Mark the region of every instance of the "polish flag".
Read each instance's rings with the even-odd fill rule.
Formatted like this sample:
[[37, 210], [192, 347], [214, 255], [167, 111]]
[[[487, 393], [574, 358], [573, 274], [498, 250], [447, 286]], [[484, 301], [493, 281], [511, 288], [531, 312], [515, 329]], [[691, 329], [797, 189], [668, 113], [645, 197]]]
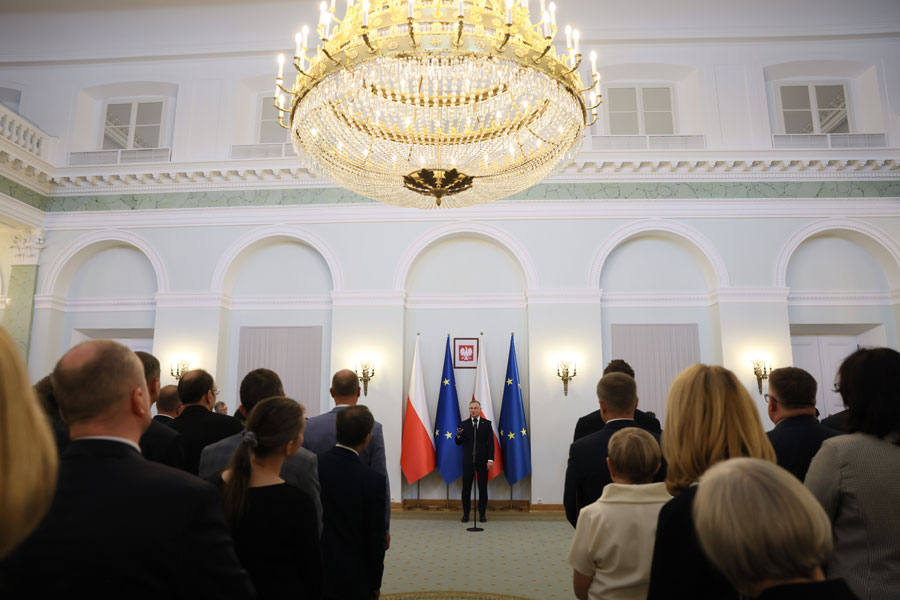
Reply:
[[499, 440], [497, 423], [494, 417], [487, 373], [484, 348], [482, 343], [479, 343], [479, 354], [474, 386], [473, 399], [479, 402], [481, 406], [481, 410], [480, 417], [489, 420], [493, 429], [494, 459], [493, 465], [488, 472], [488, 479], [490, 480], [501, 474], [503, 469], [502, 464], [502, 455]]
[[402, 434], [401, 467], [403, 473], [409, 483], [413, 483], [433, 471], [436, 465], [434, 442], [430, 430], [431, 421], [426, 400], [423, 373], [419, 353], [419, 341], [417, 336], [416, 342]]

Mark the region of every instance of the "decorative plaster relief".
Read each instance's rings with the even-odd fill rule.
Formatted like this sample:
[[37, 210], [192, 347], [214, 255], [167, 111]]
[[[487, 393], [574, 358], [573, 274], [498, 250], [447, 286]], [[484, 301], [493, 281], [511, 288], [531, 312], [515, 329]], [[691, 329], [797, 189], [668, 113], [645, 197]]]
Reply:
[[13, 263], [19, 265], [37, 265], [39, 262], [40, 252], [45, 248], [45, 232], [39, 229], [35, 229], [28, 232], [14, 233], [10, 235], [10, 246], [13, 250]]

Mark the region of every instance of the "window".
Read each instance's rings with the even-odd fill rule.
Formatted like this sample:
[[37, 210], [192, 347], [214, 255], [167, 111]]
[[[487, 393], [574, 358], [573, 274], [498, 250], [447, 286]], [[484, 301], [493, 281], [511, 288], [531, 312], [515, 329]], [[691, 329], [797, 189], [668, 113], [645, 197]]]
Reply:
[[[275, 143], [284, 143], [289, 141], [289, 131], [281, 127], [278, 121], [278, 117], [280, 113], [273, 105], [273, 100], [270, 93], [267, 92], [259, 95], [259, 116], [258, 143], [262, 144]], [[283, 112], [286, 124], [288, 120], [288, 114]]]
[[2, 104], [11, 110], [17, 113], [19, 112], [21, 100], [21, 91], [16, 89], [0, 87], [0, 104]]
[[806, 84], [802, 85], [779, 85], [778, 99], [780, 103], [783, 130], [785, 134], [813, 134], [850, 133], [846, 88], [844, 84]]
[[154, 148], [159, 148], [163, 129], [163, 121], [165, 112], [165, 100], [151, 100], [149, 101], [111, 101], [106, 105], [103, 128], [102, 149], [107, 150]]
[[608, 134], [613, 135], [659, 135], [674, 134], [674, 117], [672, 105], [672, 92], [670, 87], [611, 87], [606, 90], [606, 100], [609, 122]]

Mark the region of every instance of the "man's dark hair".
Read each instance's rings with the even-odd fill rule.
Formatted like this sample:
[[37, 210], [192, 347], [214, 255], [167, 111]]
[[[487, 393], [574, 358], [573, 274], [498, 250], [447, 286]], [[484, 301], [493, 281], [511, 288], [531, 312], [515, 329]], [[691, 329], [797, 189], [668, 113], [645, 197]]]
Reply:
[[157, 409], [160, 410], [174, 413], [182, 403], [178, 394], [177, 387], [173, 385], [168, 385], [161, 388], [159, 396], [157, 400]]
[[365, 441], [367, 435], [372, 432], [374, 425], [374, 418], [368, 407], [361, 405], [349, 406], [337, 412], [336, 417], [336, 439], [339, 444], [350, 447], [355, 447], [361, 444]]
[[145, 378], [148, 384], [152, 381], [160, 379], [161, 370], [159, 361], [156, 357], [149, 353], [141, 351], [136, 351], [135, 353], [140, 360], [143, 366]]
[[260, 401], [267, 398], [285, 395], [282, 382], [279, 377], [274, 371], [263, 368], [258, 368], [247, 373], [241, 382], [239, 391], [241, 404], [248, 413]]
[[599, 400], [605, 404], [607, 408], [617, 414], [633, 412], [637, 404], [636, 384], [634, 378], [622, 372], [615, 372], [604, 375], [598, 382], [596, 392]]
[[335, 373], [332, 379], [331, 389], [334, 396], [339, 397], [356, 396], [359, 389], [359, 381], [358, 377], [353, 371], [344, 369]]
[[187, 405], [199, 403], [207, 393], [213, 389], [214, 381], [212, 376], [206, 370], [198, 369], [185, 373], [179, 381], [178, 386], [178, 394], [183, 404]]
[[141, 365], [131, 350], [116, 342], [109, 340], [95, 340], [84, 343], [90, 345], [91, 354], [77, 367], [70, 365], [71, 360], [67, 360], [68, 354], [63, 356], [56, 365], [51, 376], [52, 388], [64, 420], [68, 423], [100, 416], [130, 394], [136, 386], [145, 386]]
[[59, 407], [53, 391], [53, 387], [51, 375], [47, 375], [34, 384], [33, 388], [36, 396], [44, 411], [51, 417], [58, 416]]
[[836, 387], [849, 411], [848, 424], [850, 432], [863, 432], [883, 438], [892, 433], [900, 433], [900, 352], [887, 348], [876, 348], [872, 349], [860, 349], [848, 356], [839, 367]]
[[633, 378], [635, 377], [634, 369], [624, 360], [620, 359], [612, 359], [603, 371], [603, 376], [612, 373], [623, 373]]
[[787, 408], [804, 408], [815, 406], [816, 402], [817, 383], [814, 377], [803, 369], [795, 367], [783, 367], [772, 370], [769, 376], [769, 388], [773, 391], [777, 401]]

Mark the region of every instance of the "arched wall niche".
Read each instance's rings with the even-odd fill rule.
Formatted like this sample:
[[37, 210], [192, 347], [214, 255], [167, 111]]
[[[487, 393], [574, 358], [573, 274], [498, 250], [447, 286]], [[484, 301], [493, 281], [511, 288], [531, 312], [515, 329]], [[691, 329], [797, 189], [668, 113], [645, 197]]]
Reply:
[[168, 277], [164, 263], [154, 248], [143, 238], [131, 232], [125, 231], [110, 230], [88, 234], [76, 240], [64, 249], [53, 263], [49, 266], [49, 270], [40, 287], [40, 294], [46, 296], [64, 297], [68, 295], [70, 285], [77, 272], [92, 258], [107, 249], [125, 247], [131, 247], [140, 252], [149, 262], [155, 275], [155, 293], [164, 293], [168, 291]]
[[95, 298], [146, 298], [152, 300], [157, 290], [156, 275], [150, 262], [140, 250], [129, 244], [120, 243], [107, 246], [88, 257], [72, 275], [67, 292], [67, 299], [72, 300]]
[[327, 297], [332, 290], [333, 283], [328, 265], [320, 253], [309, 245], [291, 237], [273, 236], [258, 241], [245, 248], [233, 261], [223, 282], [223, 293], [231, 297], [248, 296], [292, 296], [323, 295]]

